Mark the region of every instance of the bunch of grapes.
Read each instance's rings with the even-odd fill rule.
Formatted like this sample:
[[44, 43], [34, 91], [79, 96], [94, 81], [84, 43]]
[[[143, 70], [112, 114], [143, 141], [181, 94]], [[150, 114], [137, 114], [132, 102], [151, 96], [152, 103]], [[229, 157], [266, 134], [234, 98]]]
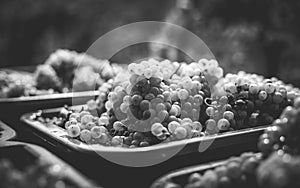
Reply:
[[12, 162], [7, 159], [2, 159], [0, 162], [0, 174], [2, 178], [0, 183], [0, 187], [37, 187], [42, 188], [40, 187], [47, 188], [62, 187], [69, 188], [74, 187], [78, 187], [62, 176], [63, 175], [61, 166], [54, 166], [43, 164], [36, 163], [26, 167], [25, 169], [21, 170], [15, 167]]
[[260, 185], [264, 187], [271, 188], [300, 187], [300, 182], [298, 178], [300, 174], [300, 149], [299, 144], [300, 138], [299, 136], [300, 130], [299, 126], [300, 122], [300, 99], [299, 97], [294, 100], [293, 106], [289, 106], [285, 108], [283, 112], [279, 118], [273, 122], [273, 126], [268, 128], [261, 136], [259, 140], [258, 146], [261, 151], [266, 159], [260, 166], [257, 173], [257, 179]]
[[[99, 87], [103, 81], [107, 81], [115, 76], [116, 72], [123, 71], [123, 67], [116, 65], [112, 65], [109, 61], [97, 59], [85, 53], [78, 53], [74, 51], [59, 49], [51, 54], [44, 64], [40, 66], [41, 68], [37, 69], [35, 73], [36, 75], [37, 88], [41, 88], [46, 89], [52, 88], [60, 92], [68, 92], [72, 88], [76, 91], [80, 91], [86, 89], [90, 90], [94, 86]], [[45, 72], [50, 72], [51, 74], [47, 73]], [[42, 79], [38, 79], [41, 77]]]
[[224, 132], [232, 130], [234, 130], [235, 120], [235, 116], [232, 110], [232, 106], [228, 104], [228, 100], [227, 96], [222, 96], [213, 100], [208, 98], [205, 102], [207, 105], [205, 112], [208, 117], [208, 118], [205, 123], [205, 133], [208, 134], [214, 134], [220, 132]]
[[300, 138], [299, 136], [300, 130], [299, 126], [300, 122], [300, 96], [294, 100], [294, 105], [286, 107], [282, 113], [279, 119], [277, 119], [273, 122], [273, 126], [268, 128], [265, 133], [261, 135], [258, 145], [260, 149], [264, 154], [266, 156], [272, 152], [280, 150], [280, 151], [294, 155], [300, 155], [300, 145], [299, 147]]
[[[65, 125], [70, 136], [79, 138], [88, 143], [100, 143], [106, 145], [118, 145], [126, 147], [141, 147], [155, 144], [164, 141], [179, 140], [199, 136], [203, 136], [205, 127], [202, 126], [205, 122], [207, 118], [205, 111], [206, 107], [204, 100], [211, 95], [210, 88], [206, 76], [213, 78], [220, 78], [222, 71], [214, 60], [210, 68], [208, 60], [201, 60], [197, 63], [193, 63], [188, 65], [166, 60], [162, 61], [158, 61], [154, 59], [150, 59], [145, 61], [128, 65], [128, 74], [119, 76], [107, 83], [102, 85], [99, 89], [100, 93], [97, 101], [88, 101], [88, 107], [89, 111], [96, 109], [100, 112], [100, 116], [93, 126], [103, 130], [101, 133], [96, 135], [90, 125], [85, 127], [86, 122], [84, 116], [76, 115], [71, 115]], [[86, 140], [82, 134], [89, 135]], [[89, 121], [93, 121], [90, 115]], [[99, 142], [102, 137], [106, 138]], [[204, 62], [207, 62], [204, 67]], [[84, 118], [83, 122], [81, 118]]]
[[[238, 158], [232, 158], [228, 160], [224, 164], [213, 169], [209, 169], [201, 173], [195, 173], [190, 175], [186, 185], [183, 187], [190, 188], [203, 187], [207, 188], [240, 187], [263, 188], [296, 188], [300, 186], [300, 182], [298, 178], [300, 175], [300, 149], [299, 145], [300, 139], [299, 135], [300, 131], [300, 97], [296, 97], [292, 105], [285, 108], [280, 117], [273, 122], [273, 126], [269, 127], [261, 136], [258, 143], [258, 146], [261, 151], [261, 154], [244, 153]], [[181, 186], [169, 180], [169, 181], [158, 182], [154, 187], [159, 188], [167, 187], [178, 188]]]
[[[214, 88], [213, 97], [218, 98], [226, 96], [228, 98], [217, 105], [223, 105], [225, 109], [221, 110], [221, 112], [226, 111], [226, 116], [224, 113], [222, 117], [226, 117], [229, 115], [231, 117], [233, 112], [234, 118], [230, 123], [230, 128], [235, 129], [239, 129], [261, 125], [271, 124], [274, 119], [278, 118], [280, 114], [286, 106], [291, 105], [296, 97], [300, 95], [299, 90], [283, 83], [283, 82], [275, 78], [267, 79], [255, 74], [248, 74], [244, 72], [240, 72], [237, 74], [227, 74], [224, 78], [220, 79]], [[208, 110], [210, 114], [214, 110]], [[226, 101], [226, 104], [223, 102]]]
[[[254, 180], [255, 180], [255, 173], [260, 161], [261, 161], [261, 156], [256, 154], [250, 153], [244, 153], [239, 157], [234, 157], [228, 160], [222, 164], [214, 168], [207, 170], [203, 172], [197, 172], [190, 174], [187, 180], [187, 184], [183, 186], [186, 188], [227, 188], [239, 187], [239, 186], [255, 188], [257, 185]], [[156, 182], [158, 183], [152, 187], [159, 188], [164, 188], [168, 187], [177, 188], [184, 187], [177, 184], [169, 180], [170, 181]]]
[[14, 71], [8, 72], [4, 70], [0, 72], [0, 98], [20, 97], [21, 96], [28, 96], [32, 93], [31, 92], [35, 85], [35, 81], [31, 73], [20, 72]]

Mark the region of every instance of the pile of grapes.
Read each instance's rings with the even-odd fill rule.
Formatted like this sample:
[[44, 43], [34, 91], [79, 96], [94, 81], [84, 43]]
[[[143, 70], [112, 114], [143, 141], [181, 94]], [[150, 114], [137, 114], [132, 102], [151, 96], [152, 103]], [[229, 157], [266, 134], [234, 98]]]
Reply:
[[98, 143], [111, 146], [136, 147], [141, 147], [159, 143], [214, 134], [223, 132], [270, 124], [278, 117], [286, 106], [293, 104], [294, 99], [299, 95], [299, 90], [282, 82], [276, 78], [266, 79], [261, 76], [240, 72], [236, 74], [227, 74], [224, 78], [222, 69], [215, 60], [202, 59], [191, 64], [172, 62], [168, 60], [160, 61], [153, 59], [127, 65], [129, 70], [118, 74], [99, 87], [99, 96], [96, 100], [92, 100], [87, 103], [88, 108], [82, 111], [73, 111], [69, 109], [63, 109], [64, 114], [58, 124], [66, 129], [70, 137], [79, 139], [87, 143]]
[[115, 72], [119, 72], [124, 71], [122, 67], [114, 64], [111, 65], [107, 60], [100, 60], [86, 54], [73, 51], [59, 49], [55, 52], [51, 54], [44, 64], [38, 65], [34, 73], [13, 71], [12, 72], [0, 71], [0, 98], [7, 98], [25, 96], [32, 96], [59, 93], [64, 93], [74, 91], [89, 91], [99, 87], [105, 82], [115, 76]]
[[[255, 154], [243, 153], [240, 157], [227, 160], [225, 164], [212, 169], [207, 170], [203, 173], [195, 173], [190, 175], [186, 185], [183, 187], [190, 188], [202, 187], [205, 188], [241, 187], [262, 188], [295, 188], [300, 187], [300, 183], [299, 179], [300, 173], [300, 126], [300, 96], [294, 100], [293, 106], [289, 106], [285, 108], [280, 117], [273, 122], [273, 126], [268, 128], [261, 136], [258, 143], [258, 146], [261, 152], [260, 154]], [[159, 188], [167, 187], [178, 188], [182, 186], [169, 181], [163, 181], [154, 185], [154, 187]]]
[[33, 88], [34, 90], [35, 81], [32, 74], [28, 73], [20, 72], [14, 72], [0, 71], [0, 98], [17, 97], [25, 95], [29, 96], [30, 95], [31, 95]]
[[24, 169], [19, 169], [14, 166], [10, 160], [4, 159], [0, 159], [0, 177], [1, 175], [0, 187], [13, 188], [26, 187], [30, 187], [35, 188], [33, 187], [54, 188], [73, 188], [77, 186], [67, 180], [62, 176], [62, 169], [57, 166], [52, 166], [44, 164], [33, 164], [28, 166]]
[[226, 110], [233, 112], [234, 116], [234, 120], [230, 122], [230, 127], [237, 129], [271, 124], [281, 113], [285, 107], [293, 104], [293, 100], [300, 94], [299, 89], [293, 87], [284, 83], [276, 78], [266, 79], [264, 77], [254, 74], [248, 74], [244, 72], [240, 72], [237, 74], [228, 74], [215, 85], [213, 89], [213, 94], [216, 96], [226, 96], [228, 102], [225, 106]]
[[[70, 137], [78, 138], [87, 143], [99, 143], [104, 145], [108, 145], [128, 147], [141, 147], [155, 144], [166, 141], [179, 140], [205, 135], [205, 123], [208, 117], [205, 112], [206, 106], [205, 100], [211, 96], [209, 83], [206, 77], [209, 77], [211, 84], [223, 76], [223, 72], [215, 60], [202, 60], [196, 63], [188, 64], [181, 64], [167, 60], [159, 61], [152, 59], [137, 64], [133, 63], [128, 66], [128, 74], [117, 77], [104, 84], [99, 88], [100, 94], [97, 100], [88, 102], [88, 109], [80, 112], [71, 112], [65, 109], [65, 115], [64, 125]], [[101, 112], [99, 118], [94, 112]]]
[[[152, 185], [153, 188], [182, 188], [180, 187], [189, 188], [238, 188], [242, 187], [249, 188], [259, 188], [255, 180], [256, 169], [262, 159], [261, 155], [250, 153], [244, 153], [239, 157], [233, 157], [228, 160], [222, 164], [214, 168], [206, 170], [200, 173], [196, 172], [191, 174], [186, 177], [186, 184], [180, 183], [175, 183], [171, 180], [159, 181]], [[179, 178], [182, 182], [182, 177], [173, 177], [174, 179]]]

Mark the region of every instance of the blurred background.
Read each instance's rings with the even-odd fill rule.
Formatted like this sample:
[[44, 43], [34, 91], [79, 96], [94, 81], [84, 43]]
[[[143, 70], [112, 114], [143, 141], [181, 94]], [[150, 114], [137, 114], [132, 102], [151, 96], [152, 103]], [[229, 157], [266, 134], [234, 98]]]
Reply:
[[[99, 37], [109, 31], [125, 24], [141, 21], [165, 21], [180, 25], [188, 29], [200, 37], [208, 46], [226, 72], [235, 72], [242, 70], [249, 72], [262, 74], [268, 77], [276, 76], [287, 82], [300, 86], [300, 1], [296, 0], [232, 0], [228, 1], [222, 0], [132, 0], [85, 0], [51, 0], [47, 1], [27, 0], [0, 0], [0, 67], [9, 67], [42, 64], [48, 56], [58, 48], [64, 48], [83, 52]], [[184, 54], [167, 46], [156, 47], [148, 45], [136, 45], [124, 50], [113, 57], [113, 61], [124, 63], [128, 63], [136, 57], [152, 54], [173, 60], [190, 61]], [[162, 29], [161, 35], [156, 37], [168, 37], [168, 29]]]

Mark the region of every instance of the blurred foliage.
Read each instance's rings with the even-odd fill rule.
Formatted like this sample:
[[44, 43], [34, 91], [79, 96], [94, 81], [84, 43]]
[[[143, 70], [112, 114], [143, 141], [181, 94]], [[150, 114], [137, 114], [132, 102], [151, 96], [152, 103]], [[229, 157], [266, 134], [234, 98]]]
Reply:
[[174, 3], [170, 0], [163, 1], [157, 0], [105, 0], [50, 0], [46, 1], [34, 0], [0, 0], [0, 67], [20, 65], [40, 64], [53, 52], [58, 48], [65, 48], [75, 50], [80, 52], [84, 51], [99, 37], [103, 34], [119, 26], [130, 23], [140, 21], [150, 21], [163, 20], [165, 14]]
[[199, 1], [194, 0], [193, 9], [188, 11], [191, 12], [195, 24], [193, 29], [197, 31], [197, 34], [203, 38], [220, 62], [223, 63], [226, 71], [235, 72], [239, 70], [245, 70], [249, 72], [253, 72], [260, 73], [268, 77], [277, 76], [287, 82], [300, 86], [300, 77], [299, 73], [300, 69], [300, 12], [300, 1], [294, 0], [233, 0], [227, 1], [221, 0]]
[[[285, 81], [300, 86], [300, 36], [300, 1], [296, 0], [179, 0], [112, 0], [108, 1], [100, 0], [51, 0], [47, 1], [29, 0], [0, 0], [0, 67], [20, 65], [40, 64], [54, 51], [58, 48], [67, 48], [81, 52], [86, 50], [99, 36], [119, 26], [133, 22], [150, 20], [155, 21], [168, 21], [185, 27], [200, 36], [210, 49], [227, 72], [236, 72], [240, 70], [262, 74], [266, 76], [277, 76]], [[121, 60], [126, 63], [149, 54], [147, 46], [143, 45], [135, 45], [129, 50], [125, 50], [115, 55], [115, 60]], [[164, 51], [166, 57], [182, 60], [182, 53], [174, 54], [174, 50], [169, 50], [170, 53]]]

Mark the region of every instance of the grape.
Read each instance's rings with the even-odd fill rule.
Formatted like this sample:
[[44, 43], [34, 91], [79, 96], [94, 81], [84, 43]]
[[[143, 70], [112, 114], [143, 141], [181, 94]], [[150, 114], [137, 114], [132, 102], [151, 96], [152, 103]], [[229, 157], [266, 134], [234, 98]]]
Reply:
[[157, 136], [162, 133], [163, 128], [164, 128], [162, 124], [160, 123], [154, 123], [151, 127], [151, 133], [155, 136]]
[[152, 70], [149, 68], [148, 68], [144, 71], [143, 75], [147, 78], [150, 79], [148, 78], [152, 77]]
[[215, 167], [215, 172], [219, 179], [223, 177], [226, 177], [227, 175], [227, 168], [226, 167], [222, 165], [223, 166], [220, 166], [216, 168]]
[[151, 112], [148, 110], [147, 110], [143, 112], [143, 119], [146, 120], [150, 118], [151, 116]]
[[229, 121], [234, 119], [234, 113], [230, 111], [225, 111], [223, 114], [223, 118], [228, 119], [226, 120], [230, 120]]
[[188, 182], [191, 183], [197, 182], [202, 180], [202, 176], [198, 173], [193, 173], [193, 174], [189, 176]]
[[164, 105], [166, 106], [166, 110], [169, 111], [170, 111], [171, 107], [172, 107], [171, 103], [167, 102], [165, 102]]
[[248, 157], [250, 158], [246, 159], [242, 165], [242, 167], [241, 167], [243, 172], [247, 174], [254, 174], [258, 165], [258, 162], [256, 158], [254, 157]]
[[140, 109], [144, 111], [149, 109], [150, 105], [150, 102], [146, 100], [142, 100], [140, 104]]
[[267, 99], [268, 95], [266, 91], [260, 91], [258, 95], [258, 98], [263, 101]]
[[73, 124], [69, 126], [67, 130], [68, 135], [71, 137], [76, 137], [80, 135], [80, 128], [77, 124], [75, 125]]
[[160, 111], [157, 115], [161, 122], [165, 121], [168, 117], [169, 115], [167, 111], [165, 110], [161, 110], [163, 111]]
[[90, 122], [86, 124], [86, 129], [90, 129], [89, 130], [95, 126], [97, 125], [93, 122]]
[[91, 136], [94, 138], [99, 138], [100, 137], [102, 133], [106, 133], [107, 131], [107, 129], [105, 127], [101, 126], [93, 126], [95, 127], [91, 128]]
[[114, 146], [118, 146], [123, 144], [123, 139], [119, 136], [114, 136], [111, 140], [112, 145]]
[[107, 125], [109, 122], [108, 117], [102, 116], [98, 119], [98, 124], [101, 125]]
[[202, 178], [203, 178], [203, 181], [207, 188], [216, 188], [218, 185], [218, 178], [215, 172], [211, 170], [207, 170], [204, 174]]
[[75, 121], [80, 118], [80, 114], [78, 113], [74, 113], [70, 114], [69, 119], [71, 119], [69, 120], [74, 119]]
[[109, 101], [108, 100], [105, 104], [105, 108], [108, 110], [111, 110], [109, 109], [113, 108], [113, 104]]
[[212, 131], [216, 129], [217, 125], [216, 121], [212, 119], [208, 119], [206, 122], [206, 129], [210, 131]]
[[236, 93], [237, 91], [236, 86], [234, 84], [230, 83], [229, 83], [224, 87], [225, 89], [225, 90], [231, 93]]
[[143, 98], [139, 95], [133, 95], [131, 99], [133, 105], [137, 106], [141, 103], [142, 99]]
[[188, 98], [189, 94], [189, 92], [185, 89], [180, 89], [178, 92], [178, 97], [180, 100], [184, 100]]
[[182, 83], [184, 88], [185, 89], [189, 90], [193, 88], [193, 83], [191, 79], [189, 78], [191, 77], [185, 77], [182, 79]]
[[116, 130], [123, 130], [125, 125], [121, 122], [119, 121], [117, 121], [113, 123], [113, 128]]
[[228, 120], [223, 118], [219, 120], [217, 124], [219, 130], [224, 131], [229, 130], [230, 126], [230, 124]]
[[134, 73], [139, 75], [143, 75], [145, 68], [144, 66], [140, 64], [136, 64], [134, 67]]
[[181, 115], [180, 119], [181, 118], [185, 118], [189, 117], [189, 115], [187, 111], [183, 110], [182, 109], [180, 113]]
[[159, 113], [162, 111], [166, 110], [166, 107], [164, 103], [158, 103], [156, 106], [156, 111]]
[[109, 140], [109, 138], [107, 134], [105, 133], [101, 133], [100, 137], [96, 139], [98, 140], [97, 141], [101, 144], [106, 144]]
[[198, 94], [197, 93], [194, 97], [195, 102], [199, 105], [202, 105], [203, 101], [203, 97], [200, 95]]
[[178, 128], [180, 125], [181, 124], [176, 121], [173, 121], [168, 124], [168, 128], [169, 132], [173, 134], [175, 132], [176, 128]]
[[270, 83], [266, 83], [265, 86], [264, 90], [265, 88], [265, 90], [268, 94], [272, 94], [275, 90], [276, 89], [274, 84]]
[[82, 111], [82, 113], [81, 111], [79, 115], [80, 119], [84, 116], [86, 115], [90, 115], [90, 112], [86, 111]]
[[153, 100], [155, 97], [156, 96], [152, 93], [148, 93], [144, 98], [149, 101]]
[[218, 79], [219, 78], [223, 77], [223, 73], [224, 75], [223, 70], [221, 67], [217, 67], [215, 71], [215, 75]]
[[173, 101], [177, 101], [179, 99], [178, 92], [174, 91], [172, 91], [171, 94], [171, 100]]
[[192, 80], [193, 87], [191, 88], [193, 88], [197, 91], [201, 90], [202, 88], [202, 84], [198, 81], [194, 80], [193, 82]]
[[228, 97], [226, 96], [221, 96], [219, 100], [220, 105], [224, 106], [224, 105], [228, 104]]
[[119, 100], [117, 99], [119, 98], [116, 92], [110, 92], [108, 95], [108, 100], [112, 102], [113, 103], [114, 103]]
[[89, 100], [87, 103], [88, 109], [91, 111], [95, 110], [97, 108], [97, 104], [95, 100]]
[[171, 101], [171, 93], [168, 91], [164, 91], [163, 94], [165, 100], [167, 101]]
[[131, 98], [129, 95], [126, 95], [123, 99], [123, 103], [127, 105], [130, 105], [132, 103]]
[[156, 96], [156, 95], [160, 94], [160, 90], [156, 87], [151, 87], [150, 92]]
[[187, 130], [185, 128], [181, 127], [177, 127], [174, 132], [174, 134], [175, 138], [180, 139], [178, 140], [183, 139], [187, 137]]
[[132, 63], [128, 65], [128, 70], [132, 75], [134, 73], [136, 68], [135, 69], [136, 65], [135, 63]]
[[207, 107], [206, 110], [206, 114], [211, 117], [214, 116], [215, 112], [215, 109], [214, 108], [210, 106], [211, 107]]
[[87, 130], [82, 130], [80, 133], [80, 139], [85, 142], [89, 142], [91, 139], [92, 138], [91, 131]]
[[185, 102], [184, 104], [183, 102], [182, 109], [188, 112], [191, 112], [192, 108], [192, 104], [189, 102]]
[[294, 103], [294, 107], [298, 109], [300, 106], [300, 97], [299, 97], [295, 99]]
[[231, 163], [227, 164], [227, 173], [228, 177], [232, 178], [233, 179], [239, 179], [241, 177], [242, 173], [240, 163], [236, 162], [232, 161], [234, 162], [229, 162]]
[[199, 119], [199, 111], [196, 109], [192, 109], [191, 112], [191, 118], [195, 121]]
[[290, 91], [288, 92], [287, 93], [287, 97], [286, 95], [287, 99], [289, 99], [293, 100], [295, 97], [295, 93], [296, 92]]
[[141, 147], [145, 147], [150, 145], [147, 141], [143, 141], [141, 142], [140, 142], [139, 146]]
[[[67, 129], [71, 124], [71, 123], [72, 122], [68, 121], [66, 122], [64, 127]], [[77, 122], [76, 120], [76, 122], [75, 125]]]
[[93, 121], [93, 116], [89, 114], [85, 115], [81, 118], [81, 124], [86, 125], [88, 123]]
[[173, 105], [172, 106], [169, 112], [169, 115], [177, 116], [180, 115], [179, 112], [178, 108]]
[[120, 105], [120, 109], [123, 113], [127, 113], [127, 112], [129, 108], [129, 106], [127, 104], [123, 103]]
[[194, 123], [193, 121], [192, 127], [193, 125], [193, 129], [198, 131], [202, 131], [203, 127], [201, 123], [197, 121], [195, 121]]

